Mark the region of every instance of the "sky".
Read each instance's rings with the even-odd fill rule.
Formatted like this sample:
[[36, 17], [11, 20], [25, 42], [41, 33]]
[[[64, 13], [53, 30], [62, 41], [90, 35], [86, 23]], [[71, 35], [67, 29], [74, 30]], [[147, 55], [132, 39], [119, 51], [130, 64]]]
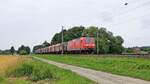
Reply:
[[[122, 36], [124, 40], [124, 44], [122, 44], [126, 47], [139, 46], [150, 46], [150, 1], [148, 0], [0, 0], [0, 49], [9, 49], [12, 45], [17, 49], [20, 45], [25, 44], [23, 45], [32, 47], [35, 45], [43, 43], [46, 39], [49, 43], [50, 42], [54, 34], [61, 31], [61, 26], [63, 26], [67, 29], [72, 27], [75, 26], [80, 26], [80, 25], [88, 27], [88, 26], [92, 26], [105, 27], [110, 31], [114, 33], [114, 35], [118, 35]], [[123, 4], [128, 3], [128, 6]]]

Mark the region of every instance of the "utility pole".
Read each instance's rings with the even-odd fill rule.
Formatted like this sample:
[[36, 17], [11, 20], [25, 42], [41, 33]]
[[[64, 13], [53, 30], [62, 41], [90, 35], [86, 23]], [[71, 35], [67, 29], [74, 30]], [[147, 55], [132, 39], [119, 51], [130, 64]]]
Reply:
[[99, 53], [99, 45], [98, 40], [99, 32], [97, 27], [97, 45], [96, 43], [97, 47], [96, 49], [97, 51], [97, 56]]
[[63, 56], [64, 52], [64, 45], [63, 42], [64, 44], [64, 39], [63, 30], [64, 26], [62, 26], [62, 52], [61, 53]]

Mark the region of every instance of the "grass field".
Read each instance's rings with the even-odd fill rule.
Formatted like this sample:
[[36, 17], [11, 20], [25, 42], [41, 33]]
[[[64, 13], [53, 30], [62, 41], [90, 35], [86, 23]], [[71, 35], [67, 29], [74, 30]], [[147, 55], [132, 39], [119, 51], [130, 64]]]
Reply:
[[[13, 66], [6, 68], [8, 69], [3, 70], [5, 69], [2, 70], [5, 71], [5, 75], [0, 75], [0, 84], [95, 84], [94, 82], [90, 80], [76, 74], [68, 70], [61, 69], [55, 66], [51, 65], [35, 60], [34, 60], [30, 58], [26, 58], [20, 63], [16, 64], [17, 62], [18, 61], [13, 59], [17, 58], [18, 60], [18, 57], [5, 56], [1, 56], [0, 58], [3, 62], [0, 63], [6, 66], [10, 66], [8, 65], [13, 64]], [[10, 64], [6, 62], [4, 62], [4, 59], [6, 59], [10, 61]], [[25, 57], [21, 57], [22, 60]], [[11, 59], [13, 60], [10, 60]]]
[[59, 55], [32, 55], [35, 56], [51, 60], [60, 62], [64, 63], [78, 66], [83, 67], [89, 68], [102, 71], [111, 73], [121, 75], [133, 77], [141, 79], [150, 81], [150, 59], [139, 58], [135, 58], [119, 57], [110, 57], [106, 56], [108, 57], [102, 56], [104, 57], [92, 56], [82, 56], [76, 55], [78, 56], [72, 55], [63, 56]]
[[23, 58], [18, 56], [4, 55], [0, 55], [0, 84], [26, 84], [30, 83], [24, 80], [19, 79], [13, 80], [11, 79], [13, 78], [6, 78], [5, 75], [6, 71], [16, 66], [20, 63], [22, 63], [22, 61], [26, 59]]

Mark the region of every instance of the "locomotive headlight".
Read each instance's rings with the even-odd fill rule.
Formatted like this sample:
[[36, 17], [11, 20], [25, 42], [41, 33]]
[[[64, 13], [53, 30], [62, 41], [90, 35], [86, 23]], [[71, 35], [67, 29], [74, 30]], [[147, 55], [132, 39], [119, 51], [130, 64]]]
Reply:
[[89, 46], [89, 44], [86, 44], [86, 46]]
[[95, 44], [92, 44], [92, 46], [95, 46]]

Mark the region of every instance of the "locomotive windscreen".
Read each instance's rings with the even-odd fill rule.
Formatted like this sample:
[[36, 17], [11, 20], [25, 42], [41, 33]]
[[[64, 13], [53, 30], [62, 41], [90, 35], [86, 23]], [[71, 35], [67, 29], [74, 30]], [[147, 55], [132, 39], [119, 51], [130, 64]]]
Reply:
[[90, 43], [91, 42], [91, 38], [90, 37], [86, 37], [86, 43]]

